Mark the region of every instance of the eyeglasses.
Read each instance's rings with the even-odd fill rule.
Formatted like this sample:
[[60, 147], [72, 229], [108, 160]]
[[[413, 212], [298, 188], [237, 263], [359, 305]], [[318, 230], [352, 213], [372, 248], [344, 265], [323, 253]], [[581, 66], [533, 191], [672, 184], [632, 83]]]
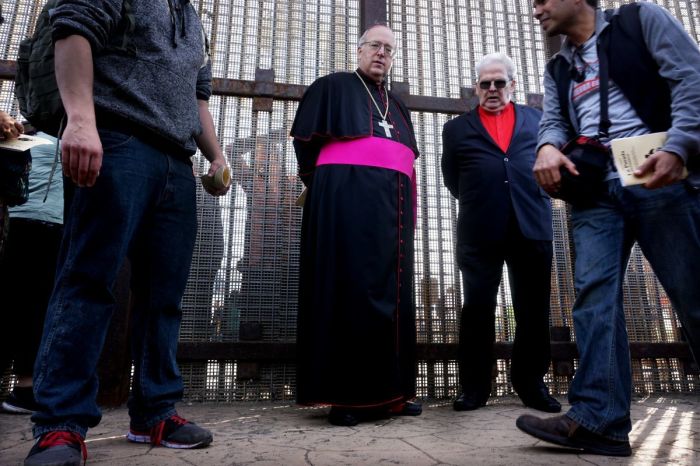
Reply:
[[508, 81], [500, 79], [502, 80], [497, 80], [483, 81], [479, 82], [479, 85], [480, 89], [484, 90], [488, 90], [490, 89], [492, 84], [494, 85], [496, 89], [502, 89], [506, 87]]
[[396, 52], [396, 50], [390, 45], [377, 41], [371, 41], [367, 42], [364, 42], [359, 45], [367, 45], [373, 52], [377, 52], [383, 48], [386, 54], [393, 58]]

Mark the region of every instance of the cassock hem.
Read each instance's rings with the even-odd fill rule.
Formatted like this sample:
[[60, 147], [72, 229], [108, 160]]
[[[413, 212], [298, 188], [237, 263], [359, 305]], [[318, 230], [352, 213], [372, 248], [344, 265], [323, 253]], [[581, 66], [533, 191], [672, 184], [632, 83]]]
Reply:
[[410, 395], [400, 395], [385, 401], [381, 401], [373, 403], [344, 403], [329, 401], [320, 401], [298, 402], [296, 403], [301, 406], [314, 407], [327, 406], [344, 408], [367, 409], [389, 407], [399, 403], [412, 400], [416, 398], [416, 394]]

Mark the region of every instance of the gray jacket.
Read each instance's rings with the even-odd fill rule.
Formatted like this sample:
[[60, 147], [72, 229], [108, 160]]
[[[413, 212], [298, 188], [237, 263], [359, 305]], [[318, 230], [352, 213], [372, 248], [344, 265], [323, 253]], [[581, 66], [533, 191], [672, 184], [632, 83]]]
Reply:
[[[700, 49], [678, 21], [666, 10], [652, 3], [642, 2], [640, 6], [640, 18], [645, 41], [648, 49], [660, 67], [659, 72], [667, 81], [671, 90], [672, 105], [671, 112], [673, 123], [668, 132], [668, 138], [663, 150], [677, 154], [687, 163], [689, 157], [700, 157]], [[543, 115], [538, 136], [538, 148], [548, 143], [560, 149], [567, 140], [567, 131], [570, 123], [561, 115], [557, 86], [551, 74], [547, 71], [544, 78], [545, 92]], [[610, 133], [611, 139], [650, 132], [646, 126], [635, 114], [631, 118], [636, 118], [637, 124], [631, 135], [627, 124], [625, 134], [615, 133], [615, 108], [610, 107], [610, 117], [613, 123]], [[610, 24], [605, 20], [602, 10], [596, 10], [596, 34], [598, 35]], [[572, 59], [572, 46], [567, 38], [559, 54], [570, 63]], [[569, 104], [574, 130], [578, 135], [579, 126], [574, 107], [570, 98]]]
[[202, 132], [197, 100], [208, 100], [211, 94], [211, 68], [208, 58], [204, 33], [197, 13], [188, 0], [130, 0], [136, 29], [126, 35], [129, 51], [118, 50], [124, 38], [122, 16], [123, 0], [61, 0], [50, 13], [54, 41], [76, 34], [85, 37], [92, 46], [95, 73], [94, 86], [94, 100], [98, 113], [112, 115], [136, 125], [146, 132], [192, 154], [197, 150], [194, 137]]

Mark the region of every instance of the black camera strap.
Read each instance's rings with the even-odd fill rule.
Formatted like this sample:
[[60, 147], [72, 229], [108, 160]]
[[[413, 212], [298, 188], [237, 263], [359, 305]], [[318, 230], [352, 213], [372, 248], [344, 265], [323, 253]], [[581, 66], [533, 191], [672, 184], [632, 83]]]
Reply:
[[609, 34], [603, 34], [605, 35], [597, 40], [597, 52], [599, 63], [599, 87], [600, 109], [600, 117], [598, 135], [599, 140], [608, 138], [611, 125], [608, 112], [609, 69], [607, 52], [608, 48]]

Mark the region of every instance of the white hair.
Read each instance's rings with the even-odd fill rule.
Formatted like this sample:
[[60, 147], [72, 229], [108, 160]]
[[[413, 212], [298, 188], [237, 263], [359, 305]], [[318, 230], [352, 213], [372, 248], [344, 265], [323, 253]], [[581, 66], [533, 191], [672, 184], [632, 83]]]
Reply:
[[477, 80], [480, 78], [483, 68], [494, 63], [502, 64], [505, 67], [508, 78], [511, 81], [515, 79], [516, 70], [511, 58], [504, 53], [500, 52], [486, 54], [476, 65], [476, 76]]
[[396, 42], [396, 38], [393, 31], [388, 25], [380, 23], [378, 23], [371, 26], [367, 29], [365, 30], [361, 36], [358, 41], [357, 48], [361, 47], [366, 41], [366, 37], [369, 31], [376, 27], [384, 27], [390, 30], [392, 34], [393, 37], [394, 35], [394, 42]]

